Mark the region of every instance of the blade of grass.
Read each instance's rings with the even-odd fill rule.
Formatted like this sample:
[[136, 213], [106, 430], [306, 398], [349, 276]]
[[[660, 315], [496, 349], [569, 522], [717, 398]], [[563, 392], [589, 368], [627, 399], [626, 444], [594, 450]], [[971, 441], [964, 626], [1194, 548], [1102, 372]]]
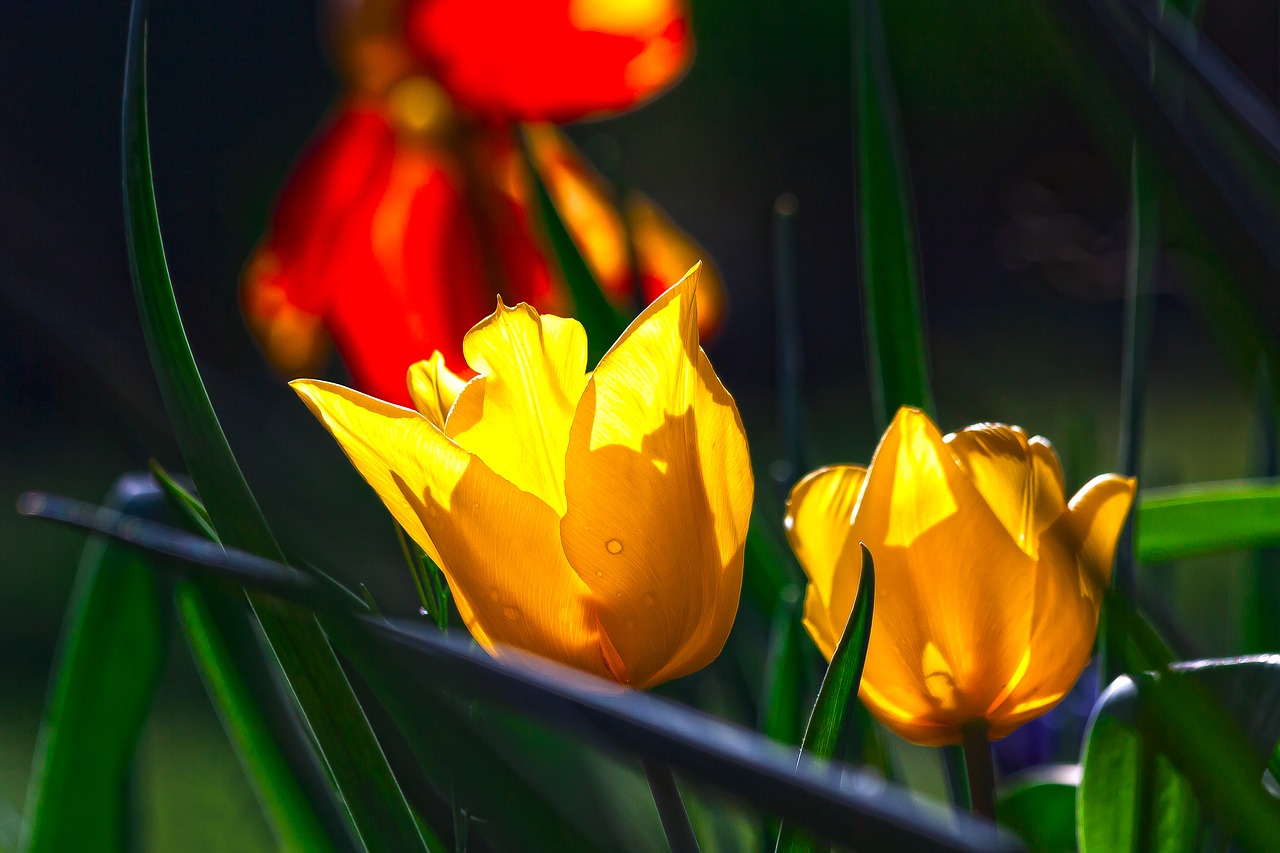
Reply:
[[192, 582], [180, 581], [175, 586], [174, 595], [180, 625], [202, 678], [277, 840], [284, 849], [296, 851], [328, 851], [336, 849], [324, 827], [316, 818], [310, 801], [298, 783], [291, 768], [276, 743], [270, 728], [258, 709], [258, 704], [247, 683], [240, 677], [235, 659], [222, 638], [218, 621], [208, 607], [204, 590]]
[[[253, 690], [240, 673], [240, 661], [223, 636], [224, 621], [210, 608], [208, 591], [198, 581], [182, 580], [175, 584], [174, 598], [180, 626], [204, 684], [276, 838], [285, 850], [328, 851], [335, 849], [328, 832], [315, 816], [310, 798], [303, 789], [259, 709]], [[219, 541], [203, 505], [153, 460], [150, 466], [152, 477], [170, 506], [196, 530], [215, 543]]]
[[854, 769], [818, 760], [796, 763], [795, 752], [747, 729], [645, 692], [625, 689], [547, 660], [522, 658], [514, 654], [499, 662], [475, 648], [473, 642], [444, 634], [421, 620], [386, 620], [351, 614], [343, 598], [326, 595], [306, 574], [233, 548], [210, 549], [206, 542], [182, 532], [62, 498], [33, 493], [20, 497], [20, 513], [92, 530], [141, 548], [170, 556], [210, 576], [260, 583], [299, 604], [323, 608], [336, 625], [373, 634], [380, 664], [374, 670], [424, 692], [442, 690], [461, 699], [491, 702], [572, 730], [603, 745], [669, 764], [683, 773], [836, 842], [856, 848], [926, 853], [960, 851], [1015, 852], [1023, 849], [1016, 839], [997, 833], [988, 823], [916, 801], [909, 793]]
[[[862, 554], [861, 573], [853, 609], [832, 658], [815, 701], [801, 744], [798, 765], [802, 765], [807, 758], [830, 759], [836, 755], [842, 739], [846, 737], [851, 727], [852, 711], [856, 704], [871, 628], [875, 591], [873, 558], [865, 545], [860, 545]], [[820, 848], [811, 836], [784, 821], [780, 828], [775, 849], [780, 853], [809, 853]]]
[[[144, 556], [120, 544], [94, 535], [85, 545], [66, 617], [30, 777], [20, 850], [26, 853], [42, 853], [81, 849], [129, 851], [130, 781], [137, 742], [149, 714], [168, 646], [162, 598], [157, 581]], [[108, 506], [137, 515], [147, 515], [162, 507], [154, 494], [139, 488], [140, 475], [128, 475], [118, 480], [107, 499]]]
[[1280, 484], [1272, 480], [1205, 483], [1145, 490], [1140, 493], [1137, 512], [1138, 522], [1137, 552], [1140, 559], [1148, 563], [1157, 563], [1216, 553], [1276, 546], [1280, 544]]
[[858, 225], [864, 321], [877, 430], [883, 433], [899, 406], [915, 406], [933, 415], [934, 405], [930, 382], [913, 208], [906, 158], [877, 0], [851, 0], [855, 172], [857, 185]]
[[[131, 269], [144, 333], [160, 387], [186, 462], [222, 541], [273, 558], [282, 556], [226, 441], [188, 345], [164, 257], [150, 165], [147, 118], [145, 68], [146, 2], [137, 0], [132, 3], [123, 102], [123, 167], [126, 231]], [[427, 846], [359, 704], [314, 616], [289, 610], [265, 599], [251, 600], [267, 640], [331, 774], [332, 782], [361, 840], [372, 849], [420, 850]], [[312, 803], [317, 810], [328, 807], [324, 801]]]
[[[516, 737], [517, 743], [492, 749], [470, 724], [467, 712], [442, 694], [406, 688], [402, 682], [385, 676], [377, 667], [378, 653], [360, 636], [336, 626], [344, 651], [360, 664], [362, 673], [383, 699], [383, 703], [440, 798], [435, 804], [414, 800], [422, 814], [440, 802], [455, 802], [472, 812], [486, 815], [481, 832], [492, 843], [532, 850], [557, 850], [602, 851], [623, 842], [620, 837], [596, 844], [571, 826], [534, 785], [529, 785], [515, 775], [507, 759], [513, 751], [532, 747], [530, 737]], [[197, 585], [184, 581], [183, 587], [191, 596], [183, 615], [190, 611], [196, 631], [192, 650], [198, 657], [219, 652], [218, 625], [205, 614]], [[206, 517], [202, 503], [156, 465], [152, 466], [165, 493], [196, 520]], [[324, 597], [330, 606], [361, 610], [360, 604], [334, 582]], [[226, 704], [245, 697], [236, 681], [219, 686], [220, 696]], [[272, 767], [259, 761], [247, 767], [261, 783], [270, 784]], [[254, 708], [247, 708], [250, 719], [237, 722], [236, 738], [261, 734], [252, 728]], [[571, 766], [572, 758], [561, 749], [543, 760]], [[244, 747], [271, 750], [272, 742], [254, 743], [246, 739]], [[455, 827], [469, 827], [469, 822], [460, 819], [455, 806], [452, 821]], [[264, 571], [260, 561], [253, 564], [257, 577]], [[216, 670], [205, 679], [226, 677]], [[431, 720], [429, 728], [422, 727], [421, 720]], [[294, 572], [292, 579], [306, 577]], [[427, 571], [421, 563], [415, 570]]]

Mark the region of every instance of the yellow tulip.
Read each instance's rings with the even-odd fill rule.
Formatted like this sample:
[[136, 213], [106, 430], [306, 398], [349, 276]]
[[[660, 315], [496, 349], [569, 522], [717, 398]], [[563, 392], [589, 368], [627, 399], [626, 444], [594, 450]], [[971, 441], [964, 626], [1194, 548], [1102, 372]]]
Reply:
[[1088, 661], [1117, 540], [1134, 495], [1135, 481], [1111, 473], [1096, 477], [1067, 503], [1061, 466], [1049, 442], [1010, 426], [981, 423], [945, 437], [924, 413], [903, 407], [885, 433], [868, 468], [840, 464], [815, 471], [796, 484], [789, 499], [786, 520], [787, 535], [809, 579], [803, 624], [829, 661], [851, 612], [861, 571], [859, 543], [864, 541], [874, 558], [876, 595], [860, 698], [884, 725], [909, 741], [929, 746], [960, 743], [965, 726], [985, 726], [994, 740], [1050, 709], [1069, 691]]
[[526, 304], [499, 308], [466, 335], [462, 351], [477, 377], [465, 384], [448, 370], [438, 354], [410, 369], [409, 384], [416, 411], [395, 406], [331, 383], [300, 379], [292, 384], [403, 527], [442, 569], [467, 628], [483, 647], [500, 657], [505, 646], [530, 652], [642, 689], [696, 671], [718, 656], [737, 612], [753, 485], [746, 441], [738, 410], [698, 344], [695, 269], [646, 308], [589, 374], [586, 370], [586, 333], [576, 320], [540, 315]]

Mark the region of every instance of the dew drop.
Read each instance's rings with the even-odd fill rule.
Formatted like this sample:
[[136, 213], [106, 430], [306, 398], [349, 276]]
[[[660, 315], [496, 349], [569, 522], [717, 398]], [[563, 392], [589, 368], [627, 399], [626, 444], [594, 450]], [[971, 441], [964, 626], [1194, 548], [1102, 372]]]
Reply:
[[623, 545], [619, 539], [611, 539], [606, 542], [606, 550], [611, 554], [615, 555], [621, 553], [623, 549]]
[[603, 578], [605, 575], [604, 571], [600, 570], [597, 570], [594, 575], [598, 578]]
[[642, 600], [643, 604], [647, 606], [651, 606], [656, 603], [656, 599], [653, 594], [649, 593], [644, 596]]
[[513, 605], [506, 605], [503, 609], [503, 616], [509, 621], [519, 621], [522, 617], [522, 611], [517, 607]]
[[500, 600], [501, 596], [499, 589], [495, 587], [489, 591], [489, 596], [490, 600], [496, 602]]

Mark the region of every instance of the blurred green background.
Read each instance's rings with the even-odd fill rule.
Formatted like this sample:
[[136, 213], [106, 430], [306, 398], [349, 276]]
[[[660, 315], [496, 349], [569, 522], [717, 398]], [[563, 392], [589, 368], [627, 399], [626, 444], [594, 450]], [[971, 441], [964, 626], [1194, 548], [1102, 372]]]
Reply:
[[[1115, 465], [1127, 194], [1121, 117], [1087, 120], [1063, 83], [1070, 64], [1025, 3], [901, 1], [883, 4], [915, 194], [934, 380], [944, 430], [979, 421], [1011, 421], [1053, 440], [1066, 462], [1070, 489]], [[811, 463], [866, 460], [874, 444], [856, 285], [847, 7], [839, 2], [692, 0], [699, 54], [690, 75], [665, 97], [634, 113], [569, 129], [589, 156], [617, 151], [626, 181], [655, 197], [716, 258], [731, 295], [729, 322], [707, 351], [743, 410], [763, 492], [771, 463], [782, 453], [777, 426], [770, 214], [774, 198], [787, 191], [799, 198], [796, 244]], [[119, 179], [119, 105], [127, 10], [124, 2], [8, 0], [0, 15], [0, 506], [32, 488], [98, 501], [120, 473], [143, 468], [151, 457], [182, 470], [143, 348], [125, 261]], [[238, 315], [236, 281], [284, 176], [337, 91], [318, 40], [314, 3], [206, 2], [156, 3], [150, 26], [151, 115], [157, 191], [171, 269], [190, 337], [233, 447], [288, 551], [352, 581], [366, 582], [388, 611], [411, 614], [417, 607], [386, 516], [331, 443], [259, 356]], [[1163, 256], [1154, 336], [1144, 486], [1249, 474], [1254, 442], [1254, 377], [1195, 312], [1187, 283], [1203, 266], [1193, 249], [1174, 240]], [[145, 847], [160, 850], [269, 849], [270, 836], [181, 645], [177, 645], [138, 760]], [[15, 831], [47, 676], [82, 537], [22, 520], [5, 510], [0, 525], [0, 839]], [[1180, 615], [1188, 643], [1205, 656], [1239, 650], [1244, 556], [1148, 568], [1143, 583]], [[1204, 32], [1270, 99], [1280, 94], [1280, 21], [1270, 0], [1208, 0]]]

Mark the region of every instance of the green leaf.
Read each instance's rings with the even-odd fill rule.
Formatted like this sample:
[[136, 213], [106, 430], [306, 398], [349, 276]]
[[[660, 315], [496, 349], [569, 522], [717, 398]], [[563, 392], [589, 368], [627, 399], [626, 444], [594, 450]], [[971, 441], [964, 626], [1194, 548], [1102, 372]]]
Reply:
[[1210, 849], [1219, 849], [1224, 838], [1234, 839], [1246, 852], [1271, 850], [1280, 834], [1280, 805], [1261, 786], [1262, 772], [1280, 737], [1280, 660], [1264, 657], [1180, 663], [1162, 671], [1118, 678], [1099, 698], [1089, 723], [1082, 755], [1083, 774], [1079, 790], [1079, 839], [1082, 853], [1198, 850], [1202, 839], [1218, 839]]
[[930, 384], [912, 198], [896, 100], [884, 46], [885, 42], [877, 0], [851, 0], [853, 69], [855, 174], [857, 183], [858, 223], [864, 320], [877, 428], [883, 433], [899, 406], [914, 406], [931, 413], [935, 410]]
[[[131, 269], [143, 330], [161, 391], [186, 463], [221, 541], [276, 560], [282, 556], [226, 441], [187, 342], [164, 255], [150, 165], [145, 84], [145, 1], [134, 0], [131, 15], [123, 110], [123, 167], [126, 231]], [[410, 850], [427, 846], [364, 714], [314, 616], [255, 594], [250, 600], [268, 642], [329, 769], [333, 783], [362, 841], [372, 849]]]
[[[875, 591], [873, 558], [865, 545], [860, 543], [862, 563], [859, 585], [852, 612], [831, 660], [814, 704], [801, 744], [800, 757], [827, 759], [834, 757], [842, 734], [850, 728], [850, 713], [856, 704], [871, 628]], [[779, 832], [776, 849], [780, 853], [799, 853], [820, 849], [811, 836], [784, 823]]]
[[792, 587], [775, 611], [771, 628], [765, 664], [761, 708], [761, 732], [780, 743], [799, 745], [802, 736], [801, 721], [801, 703], [805, 690], [804, 634], [799, 617], [799, 588]]
[[556, 208], [530, 149], [530, 140], [522, 133], [521, 139], [526, 167], [531, 178], [538, 217], [557, 263], [574, 303], [574, 315], [582, 324], [588, 337], [588, 368], [593, 367], [627, 327], [628, 321], [608, 300]]
[[284, 849], [296, 851], [328, 851], [336, 848], [315, 815], [310, 801], [299, 785], [290, 765], [281, 752], [250, 688], [240, 676], [234, 655], [222, 637], [218, 621], [206, 603], [207, 591], [191, 581], [180, 581], [175, 585], [174, 596], [180, 623], [198, 669], [276, 837]]
[[1081, 773], [1079, 765], [1046, 765], [1015, 774], [1004, 781], [998, 794], [996, 813], [998, 822], [1016, 832], [1026, 844], [1030, 853], [1074, 853], [1077, 849], [1076, 802]]
[[[94, 536], [88, 540], [82, 555], [63, 630], [33, 764], [23, 825], [21, 849], [30, 853], [84, 849], [121, 852], [132, 848], [129, 841], [131, 773], [137, 741], [148, 717], [168, 647], [163, 598], [145, 557], [129, 547]], [[109, 507], [133, 514], [149, 515], [163, 504], [139, 485], [143, 477], [135, 475], [120, 478], [106, 501]]]
[[1163, 562], [1216, 553], [1280, 545], [1280, 483], [1265, 480], [1206, 483], [1146, 490], [1140, 493], [1137, 514], [1137, 552], [1141, 561], [1150, 563]]

